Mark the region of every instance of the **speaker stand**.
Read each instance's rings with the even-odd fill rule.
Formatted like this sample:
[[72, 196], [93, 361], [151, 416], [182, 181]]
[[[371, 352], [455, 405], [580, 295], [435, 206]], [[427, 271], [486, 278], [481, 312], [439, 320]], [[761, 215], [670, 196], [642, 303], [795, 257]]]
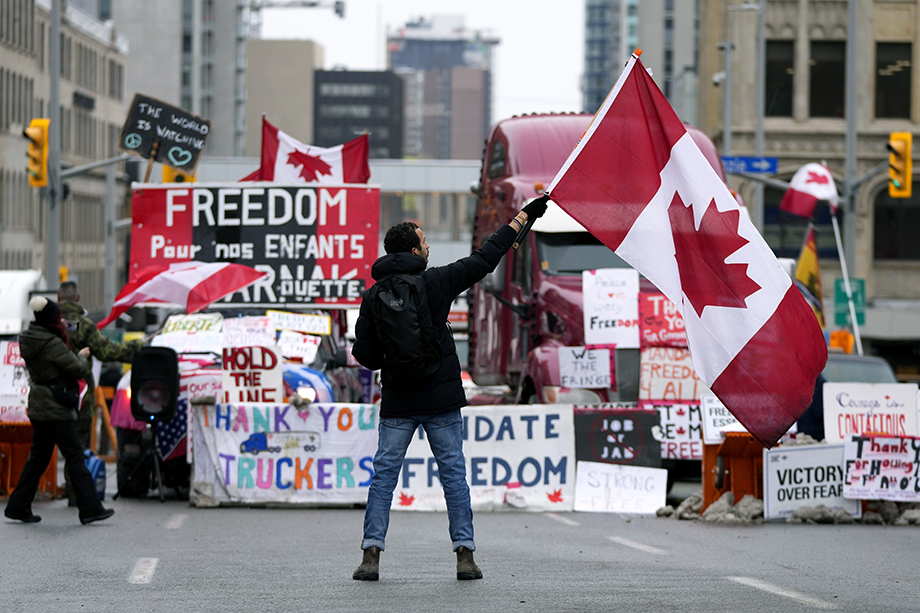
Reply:
[[[147, 448], [143, 456], [138, 464], [131, 472], [125, 480], [124, 485], [130, 483], [137, 471], [145, 468], [147, 458], [152, 456], [159, 494], [160, 501], [165, 503], [165, 496], [163, 487], [160, 452], [158, 446], [158, 440], [155, 426], [155, 422], [146, 424], [147, 431], [152, 437], [152, 446]], [[121, 494], [120, 490], [113, 496], [113, 500], [117, 499]]]

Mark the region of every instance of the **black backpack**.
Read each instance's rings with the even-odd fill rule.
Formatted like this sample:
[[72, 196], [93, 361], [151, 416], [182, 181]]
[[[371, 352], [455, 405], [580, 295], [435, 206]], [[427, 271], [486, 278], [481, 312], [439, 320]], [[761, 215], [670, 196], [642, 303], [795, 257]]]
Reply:
[[440, 368], [442, 351], [440, 333], [432, 323], [424, 279], [421, 275], [405, 274], [394, 274], [378, 281], [373, 287], [369, 297], [377, 335], [388, 379], [399, 382], [412, 381], [432, 374]]

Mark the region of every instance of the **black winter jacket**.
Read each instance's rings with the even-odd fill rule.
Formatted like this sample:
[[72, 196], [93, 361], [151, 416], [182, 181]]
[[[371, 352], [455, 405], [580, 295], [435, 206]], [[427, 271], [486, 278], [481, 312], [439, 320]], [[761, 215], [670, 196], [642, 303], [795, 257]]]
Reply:
[[355, 329], [356, 339], [352, 351], [356, 360], [364, 366], [373, 370], [381, 369], [381, 417], [396, 417], [410, 415], [442, 413], [460, 408], [467, 404], [461, 380], [461, 369], [454, 342], [447, 324], [447, 319], [453, 300], [496, 268], [504, 255], [511, 247], [516, 235], [514, 228], [504, 224], [478, 249], [468, 256], [445, 266], [426, 269], [426, 262], [421, 256], [406, 252], [384, 255], [373, 264], [371, 274], [375, 281], [396, 273], [420, 274], [424, 277], [433, 324], [439, 328], [442, 341], [442, 359], [440, 368], [433, 375], [408, 383], [396, 384], [389, 380], [387, 369], [383, 366], [381, 353], [369, 301], [363, 300]]
[[69, 349], [62, 339], [47, 329], [33, 321], [19, 337], [20, 353], [26, 365], [31, 380], [27, 414], [31, 422], [72, 421], [77, 419], [77, 410], [61, 406], [54, 398], [50, 385], [64, 376], [80, 379], [89, 374], [88, 360]]

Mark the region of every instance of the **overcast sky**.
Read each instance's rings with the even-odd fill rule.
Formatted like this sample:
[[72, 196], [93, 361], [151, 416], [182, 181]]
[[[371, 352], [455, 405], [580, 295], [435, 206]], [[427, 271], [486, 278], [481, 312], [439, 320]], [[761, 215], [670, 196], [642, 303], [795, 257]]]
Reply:
[[391, 31], [420, 16], [429, 17], [434, 13], [464, 15], [467, 29], [487, 30], [501, 39], [495, 53], [493, 105], [493, 121], [521, 113], [581, 111], [582, 100], [580, 81], [583, 70], [584, 3], [579, 0], [564, 2], [557, 0], [465, 0], [461, 2], [433, 2], [426, 0], [346, 0], [345, 19], [337, 17], [331, 7], [332, 1], [322, 1], [330, 7], [262, 9], [263, 22], [262, 37], [268, 39], [309, 39], [323, 45], [325, 56], [324, 68], [343, 67], [352, 70], [380, 70], [386, 67], [385, 44], [387, 28]]

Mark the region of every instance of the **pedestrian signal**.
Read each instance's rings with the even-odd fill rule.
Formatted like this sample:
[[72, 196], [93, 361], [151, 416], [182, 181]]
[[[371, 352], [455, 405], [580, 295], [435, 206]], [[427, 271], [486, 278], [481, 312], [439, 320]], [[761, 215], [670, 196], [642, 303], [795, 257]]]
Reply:
[[28, 160], [27, 171], [29, 175], [29, 185], [35, 187], [44, 187], [48, 185], [48, 136], [50, 119], [44, 118], [31, 119], [30, 126], [23, 130], [23, 134], [30, 142], [27, 154]]
[[893, 198], [910, 198], [912, 191], [912, 132], [891, 132], [887, 146], [890, 153], [889, 158], [889, 196]]

